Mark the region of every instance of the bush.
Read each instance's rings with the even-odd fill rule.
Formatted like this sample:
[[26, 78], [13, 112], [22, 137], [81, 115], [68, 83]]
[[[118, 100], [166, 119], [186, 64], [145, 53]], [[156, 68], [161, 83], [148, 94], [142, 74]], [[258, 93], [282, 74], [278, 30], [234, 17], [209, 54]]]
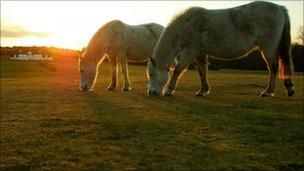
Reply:
[[291, 48], [291, 54], [293, 61], [294, 66], [294, 70], [298, 72], [304, 72], [304, 45], [296, 44], [294, 44]]

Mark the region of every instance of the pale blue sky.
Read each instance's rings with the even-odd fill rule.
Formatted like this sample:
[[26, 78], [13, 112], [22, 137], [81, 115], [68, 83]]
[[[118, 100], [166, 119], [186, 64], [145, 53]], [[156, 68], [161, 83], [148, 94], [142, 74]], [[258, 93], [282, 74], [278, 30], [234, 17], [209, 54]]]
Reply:
[[[233, 7], [252, 2], [250, 1], [1, 1], [1, 46], [12, 46], [19, 45], [54, 46], [68, 48], [79, 49], [87, 44], [91, 37], [98, 28], [110, 20], [117, 19], [129, 24], [140, 24], [144, 23], [155, 22], [166, 26], [173, 16], [179, 12], [191, 6], [200, 6], [209, 9], [220, 9]], [[291, 22], [291, 32], [294, 42], [298, 28], [303, 25], [303, 1], [269, 1], [277, 4], [284, 5], [289, 11]]]

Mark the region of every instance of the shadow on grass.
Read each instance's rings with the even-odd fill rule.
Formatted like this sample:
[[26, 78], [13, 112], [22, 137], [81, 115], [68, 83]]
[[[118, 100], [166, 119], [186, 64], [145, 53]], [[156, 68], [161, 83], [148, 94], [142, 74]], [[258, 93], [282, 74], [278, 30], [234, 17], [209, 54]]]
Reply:
[[[132, 167], [143, 169], [175, 169], [188, 168], [199, 169], [206, 168], [208, 169], [225, 167], [223, 166], [215, 167], [213, 166], [220, 157], [222, 153], [226, 153], [228, 149], [220, 148], [215, 144], [227, 144], [227, 138], [220, 134], [213, 131], [209, 131], [205, 124], [195, 120], [195, 112], [197, 105], [194, 109], [189, 107], [193, 102], [188, 101], [178, 96], [170, 98], [149, 97], [140, 92], [130, 92], [127, 94], [112, 92], [113, 97], [108, 97], [109, 93], [102, 95], [96, 92], [92, 92], [84, 95], [85, 100], [94, 111], [101, 123], [102, 130], [97, 141], [111, 141], [118, 149], [122, 149], [119, 153], [119, 155], [129, 158], [133, 161]], [[185, 104], [185, 106], [181, 106], [177, 108], [178, 104]]]
[[127, 95], [122, 92], [117, 93], [112, 91], [114, 97], [108, 97], [108, 94], [105, 96], [95, 92], [91, 92], [85, 95], [85, 100], [89, 106], [93, 109], [94, 113], [101, 122], [101, 126], [104, 132], [103, 139], [112, 140], [117, 140], [132, 139], [136, 141], [141, 140], [148, 139], [150, 140], [154, 138], [158, 139], [164, 136], [175, 136], [177, 133], [175, 126], [168, 120], [162, 120], [162, 118], [153, 118], [154, 113], [167, 112], [161, 106], [157, 107], [155, 103], [159, 104], [159, 98], [153, 98], [142, 96], [138, 93], [129, 92]]
[[[102, 130], [97, 140], [100, 141], [110, 141], [120, 149], [119, 155], [130, 158], [133, 163], [132, 167], [143, 169], [176, 169], [181, 168], [204, 169], [278, 169], [286, 158], [282, 156], [283, 160], [273, 157], [274, 156], [280, 155], [280, 151], [284, 153], [298, 154], [293, 148], [303, 141], [299, 139], [304, 135], [297, 132], [299, 127], [291, 127], [285, 126], [287, 119], [292, 119], [286, 115], [276, 116], [264, 114], [265, 111], [257, 109], [256, 107], [244, 108], [242, 104], [231, 103], [225, 103], [217, 97], [198, 98], [192, 97], [185, 97], [177, 95], [169, 98], [149, 97], [144, 93], [135, 91], [127, 93], [119, 92], [103, 92], [104, 94], [93, 92], [84, 95], [85, 101], [91, 107], [101, 123]], [[296, 121], [297, 126], [300, 121], [295, 118], [287, 122], [287, 126]], [[298, 166], [303, 167], [296, 159], [288, 162]], [[261, 108], [266, 107], [262, 103]], [[282, 133], [281, 129], [285, 129]]]
[[84, 95], [85, 100], [89, 106], [93, 109], [94, 113], [100, 121], [101, 123], [102, 128], [104, 132], [102, 132], [101, 139], [114, 140], [118, 140], [125, 139], [134, 138], [138, 136], [138, 126], [136, 118], [133, 118], [131, 112], [124, 109], [115, 104], [112, 103], [104, 97], [95, 92], [91, 92]]

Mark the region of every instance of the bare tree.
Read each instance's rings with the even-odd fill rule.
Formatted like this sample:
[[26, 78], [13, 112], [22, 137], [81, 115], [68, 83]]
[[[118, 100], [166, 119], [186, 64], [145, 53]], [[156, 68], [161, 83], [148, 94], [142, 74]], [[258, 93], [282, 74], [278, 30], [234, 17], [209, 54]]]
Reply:
[[304, 45], [304, 27], [302, 26], [300, 26], [298, 30], [297, 40], [298, 40], [301, 45]]

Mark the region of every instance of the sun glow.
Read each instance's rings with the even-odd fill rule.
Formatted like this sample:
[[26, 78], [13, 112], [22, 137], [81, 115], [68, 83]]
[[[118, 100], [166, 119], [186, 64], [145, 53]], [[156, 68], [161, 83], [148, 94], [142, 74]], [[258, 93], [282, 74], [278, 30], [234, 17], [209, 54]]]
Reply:
[[[117, 19], [129, 24], [140, 24], [144, 23], [155, 22], [166, 26], [174, 14], [190, 6], [199, 6], [211, 9], [228, 8], [248, 3], [249, 1], [185, 1], [120, 1], [91, 1], [87, 2], [83, 1], [29, 1], [25, 2], [21, 1], [1, 1], [1, 46], [53, 46], [65, 48], [80, 49], [86, 46], [91, 37], [97, 29], [110, 20]], [[276, 4], [284, 5], [289, 9], [292, 25], [292, 36], [295, 37], [298, 27], [303, 25], [303, 1], [292, 1], [288, 2], [280, 1], [275, 1]]]

